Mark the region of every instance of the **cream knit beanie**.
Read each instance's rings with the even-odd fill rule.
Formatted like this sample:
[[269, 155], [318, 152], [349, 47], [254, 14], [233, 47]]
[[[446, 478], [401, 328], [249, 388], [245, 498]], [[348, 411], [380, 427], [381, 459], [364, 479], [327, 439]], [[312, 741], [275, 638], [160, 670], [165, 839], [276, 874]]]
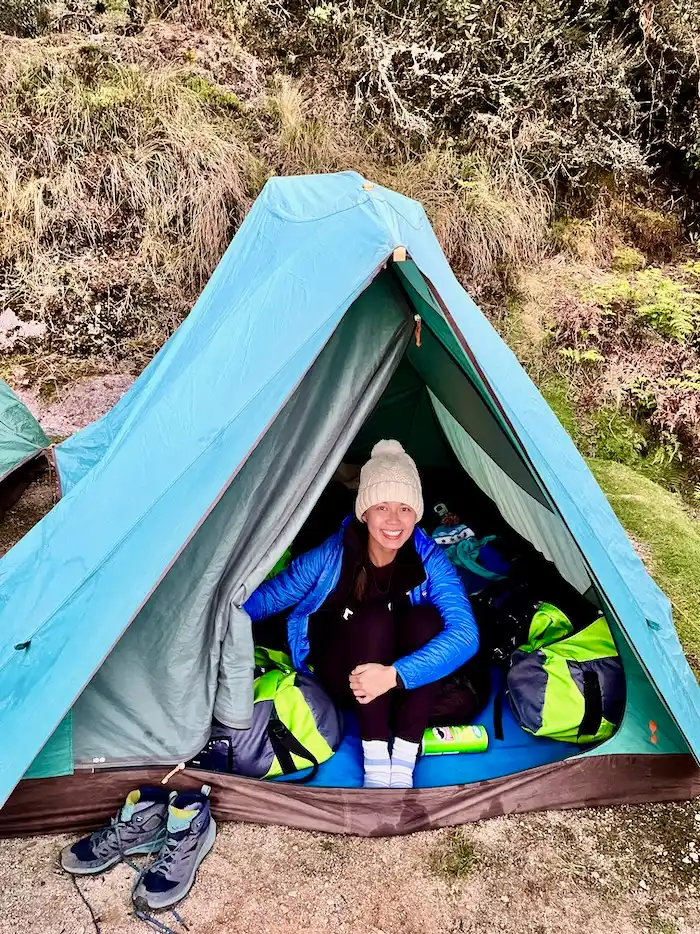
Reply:
[[417, 522], [421, 520], [424, 510], [420, 478], [414, 461], [404, 450], [401, 444], [395, 440], [381, 440], [372, 449], [370, 460], [362, 467], [355, 509], [357, 517], [361, 520], [365, 513], [371, 506], [384, 502], [398, 502], [413, 508], [417, 516]]

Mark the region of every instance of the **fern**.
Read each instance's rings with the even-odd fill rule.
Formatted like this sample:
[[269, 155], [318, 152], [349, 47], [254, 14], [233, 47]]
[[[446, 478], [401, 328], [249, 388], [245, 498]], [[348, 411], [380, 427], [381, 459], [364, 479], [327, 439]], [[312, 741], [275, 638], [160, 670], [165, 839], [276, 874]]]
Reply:
[[688, 289], [683, 285], [663, 275], [661, 270], [654, 268], [638, 272], [632, 291], [632, 299], [636, 306], [636, 315], [660, 334], [671, 338], [681, 343], [685, 342], [695, 329], [696, 322], [700, 314], [700, 294]]
[[677, 436], [671, 431], [663, 431], [658, 445], [655, 449], [652, 458], [652, 463], [656, 466], [662, 468], [667, 468], [683, 462], [683, 454], [681, 442]]
[[582, 350], [568, 347], [558, 350], [558, 354], [576, 364], [595, 364], [604, 362], [606, 357], [595, 348], [590, 348]]
[[700, 319], [700, 294], [666, 276], [657, 268], [639, 270], [633, 277], [618, 276], [583, 293], [583, 298], [590, 298], [598, 304], [604, 316], [609, 317], [625, 310], [630, 311], [644, 324], [664, 336], [683, 343], [693, 334]]

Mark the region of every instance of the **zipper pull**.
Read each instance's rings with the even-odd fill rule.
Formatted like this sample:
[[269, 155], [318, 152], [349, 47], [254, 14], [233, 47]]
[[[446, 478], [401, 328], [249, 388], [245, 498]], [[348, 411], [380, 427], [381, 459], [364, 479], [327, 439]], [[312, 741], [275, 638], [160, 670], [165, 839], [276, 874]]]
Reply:
[[414, 320], [415, 324], [414, 331], [415, 344], [419, 349], [421, 346], [421, 335], [422, 319], [419, 314], [414, 314]]
[[179, 772], [186, 768], [186, 764], [183, 762], [181, 762], [172, 769], [161, 781], [161, 785], [166, 785], [171, 778]]

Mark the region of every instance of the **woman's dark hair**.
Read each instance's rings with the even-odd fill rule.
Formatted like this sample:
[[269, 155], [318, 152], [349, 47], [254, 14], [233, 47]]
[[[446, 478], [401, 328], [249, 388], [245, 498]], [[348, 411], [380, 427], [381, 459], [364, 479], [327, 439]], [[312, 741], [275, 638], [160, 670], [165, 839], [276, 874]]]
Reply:
[[368, 573], [365, 564], [362, 564], [358, 570], [353, 589], [353, 595], [355, 600], [359, 602], [363, 601], [366, 593], [368, 580]]

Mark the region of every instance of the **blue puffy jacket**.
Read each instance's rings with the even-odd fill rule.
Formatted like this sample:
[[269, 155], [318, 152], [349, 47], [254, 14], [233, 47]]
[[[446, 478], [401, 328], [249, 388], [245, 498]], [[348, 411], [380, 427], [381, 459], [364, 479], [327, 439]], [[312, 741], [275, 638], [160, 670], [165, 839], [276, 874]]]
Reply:
[[[467, 595], [457, 573], [447, 558], [426, 533], [417, 527], [412, 538], [426, 575], [424, 582], [408, 594], [413, 605], [429, 603], [436, 607], [444, 621], [444, 629], [423, 647], [394, 663], [406, 689], [417, 688], [451, 674], [475, 654], [479, 643], [478, 631]], [[287, 628], [292, 659], [296, 670], [309, 671], [304, 664], [309, 654], [308, 623], [310, 615], [318, 611], [338, 584], [342, 565], [344, 528], [350, 520], [346, 520], [340, 531], [318, 547], [295, 559], [287, 569], [259, 587], [243, 606], [253, 622], [294, 606], [288, 618]]]

